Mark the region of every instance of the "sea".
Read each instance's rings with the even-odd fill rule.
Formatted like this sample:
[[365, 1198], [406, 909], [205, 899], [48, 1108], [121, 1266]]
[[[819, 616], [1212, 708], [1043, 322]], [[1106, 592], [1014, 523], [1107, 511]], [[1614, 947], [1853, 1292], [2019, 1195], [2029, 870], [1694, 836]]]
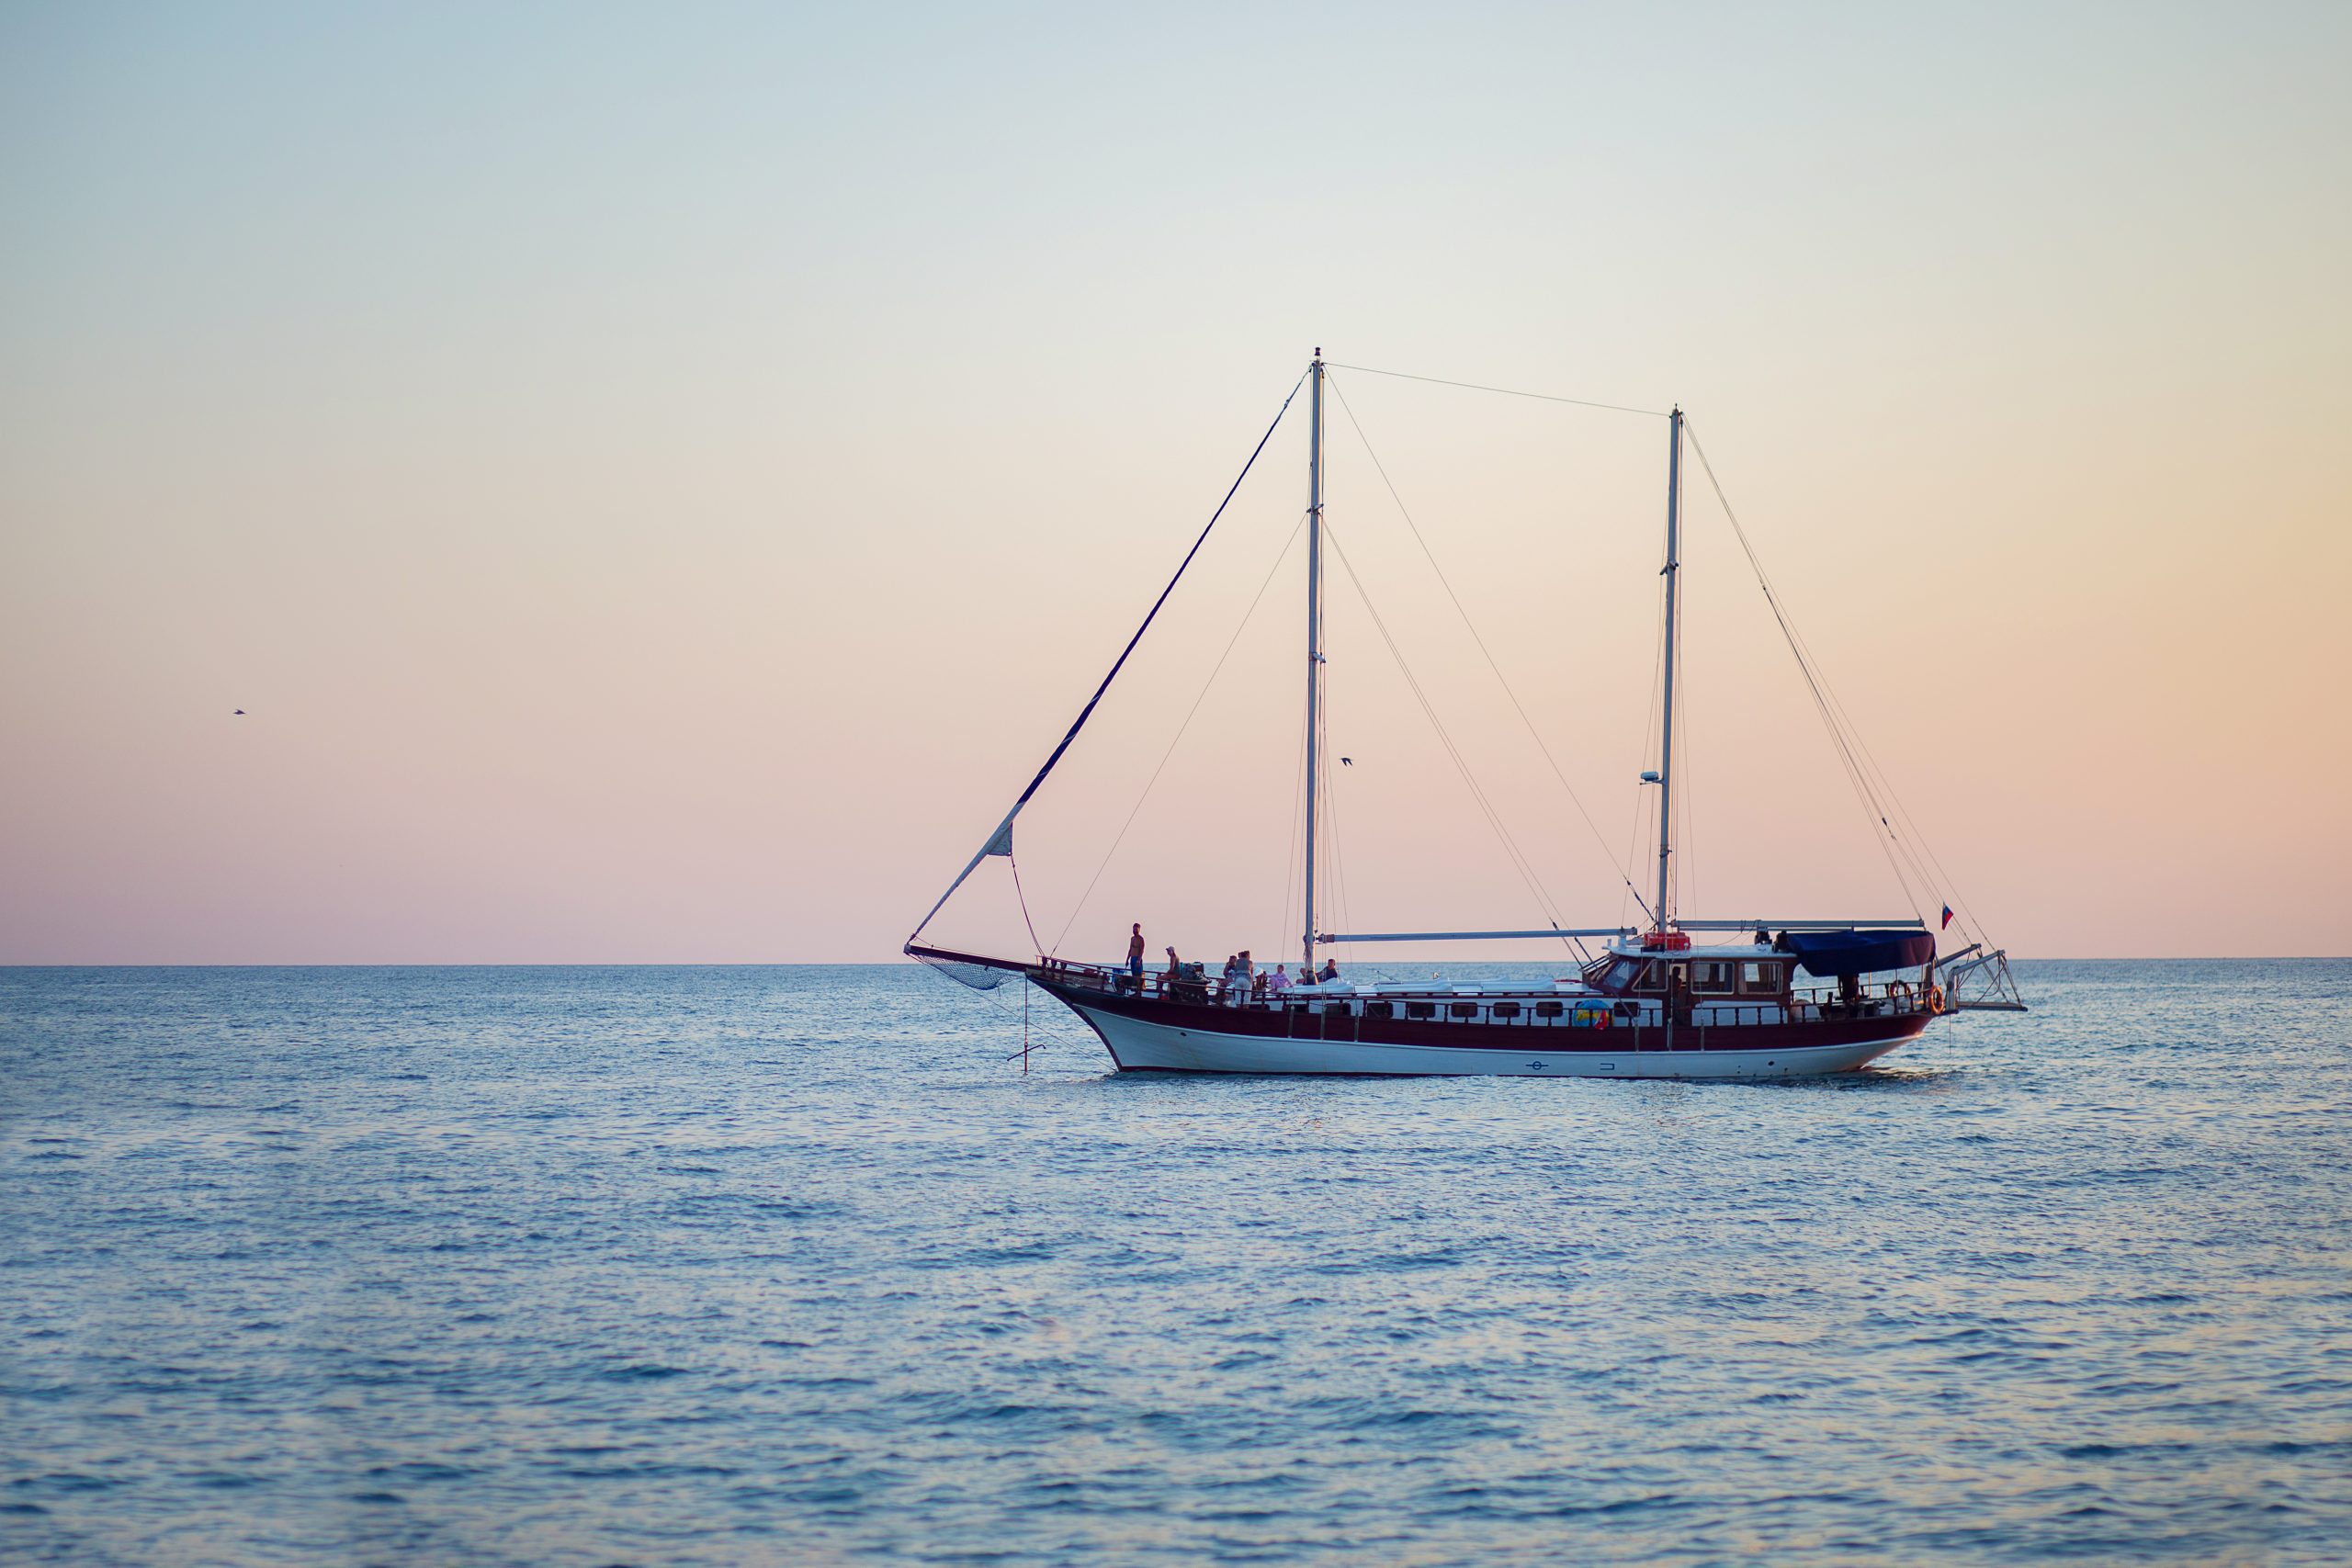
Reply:
[[2020, 963], [2030, 1014], [1963, 1016], [1860, 1075], [1771, 1085], [1574, 1080], [1226, 1078], [1116, 1075], [1092, 1037], [1043, 997], [969, 991], [918, 966], [0, 969], [0, 1561], [77, 1564], [1203, 1564], [2344, 1562], [2352, 1536], [2352, 961]]

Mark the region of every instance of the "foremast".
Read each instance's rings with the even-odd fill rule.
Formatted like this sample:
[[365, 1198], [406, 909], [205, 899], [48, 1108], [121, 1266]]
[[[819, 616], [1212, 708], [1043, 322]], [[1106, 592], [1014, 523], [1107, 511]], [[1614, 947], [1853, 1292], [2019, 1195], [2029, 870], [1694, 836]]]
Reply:
[[1666, 524], [1666, 561], [1661, 572], [1666, 581], [1663, 619], [1661, 750], [1657, 781], [1660, 790], [1658, 816], [1659, 835], [1657, 898], [1654, 912], [1657, 930], [1663, 935], [1671, 925], [1673, 891], [1672, 857], [1673, 731], [1678, 651], [1677, 619], [1679, 594], [1679, 456], [1682, 443], [1683, 417], [1678, 403], [1669, 415], [1670, 439]]
[[1304, 909], [1302, 980], [1315, 974], [1315, 948], [1317, 931], [1316, 867], [1319, 766], [1319, 728], [1324, 661], [1321, 565], [1325, 364], [1318, 345], [1310, 367], [1311, 389], [1307, 571], [1307, 654], [1305, 754]]

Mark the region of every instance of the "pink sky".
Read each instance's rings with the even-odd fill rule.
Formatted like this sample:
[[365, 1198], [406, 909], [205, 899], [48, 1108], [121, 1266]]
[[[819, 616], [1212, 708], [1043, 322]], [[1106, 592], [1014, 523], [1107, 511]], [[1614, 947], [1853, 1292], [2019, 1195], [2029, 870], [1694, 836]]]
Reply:
[[[867, 22], [586, 11], [559, 37], [458, 8], [303, 19], [201, 8], [9, 14], [0, 38], [0, 962], [806, 962], [887, 958], [1028, 778], [1145, 609], [1317, 343], [1336, 360], [1657, 407], [1680, 400], [1846, 706], [1987, 931], [2021, 956], [2352, 953], [2351, 624], [2352, 210], [2341, 10], [1956, 12], [1943, 21], [1725, 15], [1653, 37], [1611, 13], [1261, 22], [1231, 51], [1207, 21]], [[1665, 445], [1655, 423], [1340, 374], [1338, 383], [1614, 853], [1601, 853], [1509, 714], [1334, 408], [1331, 525], [1563, 911], [1607, 924], [1640, 801]], [[1688, 909], [1903, 913], [1725, 529], [1691, 478]], [[1107, 951], [1134, 918], [1191, 954], [1285, 948], [1302, 590], [1290, 558], [1065, 947]], [[1532, 911], [1344, 584], [1333, 586], [1331, 687], [1350, 913], [1358, 926], [1532, 923]], [[1133, 671], [1021, 829], [1022, 873], [1050, 944], [1305, 504], [1303, 421], [1285, 425]], [[1023, 933], [991, 865], [938, 930], [1015, 950]]]

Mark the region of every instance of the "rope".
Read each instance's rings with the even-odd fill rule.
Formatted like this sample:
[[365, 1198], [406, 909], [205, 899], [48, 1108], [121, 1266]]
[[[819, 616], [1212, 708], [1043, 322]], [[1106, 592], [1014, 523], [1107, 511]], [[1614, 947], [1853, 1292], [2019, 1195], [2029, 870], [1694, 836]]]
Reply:
[[1669, 417], [1666, 412], [1488, 386], [1364, 367], [1334, 365], [1327, 361], [1327, 368], [1336, 368], [1458, 388], [1608, 411], [1660, 418]]
[[[1335, 766], [1323, 769], [1321, 780], [1325, 820], [1329, 823], [1327, 837], [1330, 852], [1330, 878], [1326, 890], [1333, 894], [1332, 904], [1338, 910], [1343, 931], [1357, 929], [1351, 916], [1340, 840], [1341, 833], [1337, 807], [1337, 783], [1342, 769]], [[1325, 733], [1318, 740], [1325, 753], [1329, 754], [1328, 731], [1328, 702], [1317, 710], [1325, 719]]]
[[1897, 837], [1887, 814], [1889, 807], [1882, 803], [1845, 732], [1851, 723], [1816, 671], [1807, 650], [1790, 620], [1697, 437], [1686, 418], [1685, 430], [1738, 541], [1821, 716], [1826, 731], [1867, 815], [1874, 823], [1873, 836], [1881, 838], [1883, 851], [1906, 898], [1924, 922], [1924, 910], [1901, 862], [1907, 859], [1920, 881], [1933, 886], [1937, 884]]
[[1046, 956], [1046, 951], [1039, 942], [1025, 898], [1025, 893], [1023, 889], [1017, 865], [1017, 861], [1008, 849], [1006, 858], [1011, 868], [1018, 902], [1032, 938], [1033, 950], [1038, 953], [1041, 959]]
[[1408, 686], [1488, 823], [1506, 850], [1507, 856], [1552, 925], [1561, 924], [1558, 908], [1543, 888], [1531, 863], [1521, 852], [1473, 774], [1377, 611], [1345, 553], [1334, 535], [1333, 548], [1373, 623], [1407, 681]]
[[[1408, 509], [1336, 381], [1330, 383], [1334, 393], [1420, 549], [1522, 723], [1613, 868], [1614, 857], [1604, 835], [1569, 782], [1500, 668]], [[1637, 888], [1621, 874], [1621, 878], [1647, 916], [1650, 912]]]
[[[1305, 764], [1307, 731], [1302, 701], [1300, 714], [1301, 725], [1294, 771], [1294, 787], [1288, 821], [1289, 840], [1284, 857], [1285, 875], [1281, 910], [1273, 928], [1279, 932], [1291, 917], [1297, 874], [1301, 868], [1298, 844], [1305, 816]], [[1271, 951], [1282, 952], [1286, 948], [1277, 948]]]
[[920, 922], [908, 940], [910, 944], [1003, 834], [1008, 834], [1012, 821], [1038, 790], [1081, 730], [1187, 570], [1250, 472], [1307, 377], [1302, 373], [1231, 486], [1116, 660], [1057, 745], [1009, 812], [1002, 824]]
[[[1631, 882], [1631, 871], [1639, 861], [1645, 842], [1655, 837], [1656, 815], [1653, 804], [1657, 797], [1645, 784], [1636, 785], [1638, 804], [1634, 813], [1623, 876], [1627, 886], [1647, 915], [1647, 906]], [[1657, 735], [1663, 671], [1664, 641], [1662, 635], [1654, 648], [1653, 678], [1643, 711], [1643, 729], [1636, 756], [1645, 759], [1652, 754], [1652, 741]], [[1663, 572], [1658, 580], [1656, 618], [1662, 629], [1666, 586]], [[1624, 905], [1621, 898], [1619, 925], [1626, 924]]]

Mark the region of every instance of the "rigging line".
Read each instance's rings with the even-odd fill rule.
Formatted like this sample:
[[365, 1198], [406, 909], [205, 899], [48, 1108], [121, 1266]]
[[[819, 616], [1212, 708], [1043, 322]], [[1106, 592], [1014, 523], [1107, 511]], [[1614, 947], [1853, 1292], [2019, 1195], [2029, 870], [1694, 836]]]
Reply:
[[[1645, 784], [1637, 784], [1631, 835], [1623, 877], [1638, 903], [1641, 896], [1631, 881], [1631, 871], [1637, 863], [1643, 842], [1657, 836], [1649, 830], [1656, 825], [1655, 802], [1658, 796]], [[1664, 660], [1664, 634], [1654, 647], [1653, 679], [1643, 711], [1644, 727], [1636, 758], [1645, 761], [1651, 754], [1651, 744], [1657, 732]], [[1667, 582], [1661, 570], [1657, 590], [1657, 620], [1663, 626]], [[1620, 923], [1624, 924], [1624, 905], [1621, 898]], [[1662, 923], [1652, 914], [1652, 923], [1663, 929]]]
[[[1402, 659], [1391, 637], [1383, 637], [1442, 745], [1470, 792], [1472, 799], [1506, 853], [1506, 861], [1521, 879], [1545, 921], [1555, 929], [1563, 923], [1559, 908], [1543, 886], [1532, 867], [1469, 769], [1466, 761], [1436, 716], [1434, 708]], [[1356, 584], [1361, 598], [1363, 592], [1360, 582]]]
[[1535, 897], [1539, 908], [1555, 926], [1559, 923], [1557, 908], [1530, 876], [1531, 867], [1488, 800], [1411, 670], [1344, 553], [1334, 539], [1334, 548], [1368, 614], [1430, 723], [1470, 791], [1474, 800], [1506, 849], [1507, 858]]
[[1336, 368], [1529, 399], [1658, 418], [1669, 417], [1666, 412], [1617, 404], [1496, 387], [1358, 366], [1338, 365], [1327, 361], [1327, 368]]
[[[1335, 911], [1344, 931], [1356, 929], [1348, 913], [1343, 868], [1340, 863], [1340, 828], [1336, 818], [1336, 799], [1331, 770], [1324, 770], [1318, 780], [1319, 820], [1325, 825], [1323, 837], [1329, 852], [1327, 857], [1317, 857], [1329, 863], [1322, 867], [1323, 874], [1318, 907]], [[1328, 752], [1328, 724], [1317, 745]]]
[[[1818, 670], [1818, 663], [1804, 636], [1791, 623], [1786, 629], [1802, 661], [1813, 667], [1809, 673], [1819, 682], [1822, 693], [1839, 729], [1834, 737], [1844, 749], [1860, 789], [1888, 844], [1923, 885], [1934, 892], [1950, 885], [1949, 874], [1931, 874], [1912, 846], [1915, 839], [1933, 859], [1932, 846], [1927, 844], [1883, 770], [1871, 751], [1866, 739], [1831, 684]], [[1717, 483], [1718, 499], [1750, 555], [1751, 561], [1770, 598], [1777, 593], [1747, 543]], [[1905, 883], [1905, 893], [1914, 898], [1916, 913], [1924, 914], [1899, 867], [1897, 880]], [[1898, 830], [1889, 814], [1902, 819], [1909, 836]]]
[[[1305, 811], [1305, 762], [1307, 733], [1302, 710], [1301, 727], [1294, 770], [1294, 787], [1288, 819], [1289, 840], [1284, 857], [1285, 879], [1280, 913], [1274, 929], [1279, 932], [1291, 917], [1295, 874], [1300, 867], [1298, 844]], [[1279, 947], [1271, 951], [1283, 951]]]
[[[1326, 378], [1408, 526], [1520, 718], [1608, 860], [1615, 861], [1609, 844], [1532, 722], [1418, 526], [1335, 379]], [[1629, 878], [1622, 877], [1646, 916], [1649, 908]]]
[[1057, 953], [1076, 921], [1184, 736], [1295, 544], [1308, 514], [1303, 512], [1233, 634], [1149, 779], [1058, 935], [1053, 952]]
[[[1952, 878], [1899, 795], [1883, 765], [1879, 762], [1860, 726], [1855, 723], [1833, 688], [1829, 688], [1829, 696], [1877, 783], [1877, 787], [1902, 823], [1904, 853], [1925, 884], [1940, 896], [1948, 892], [1964, 933], [1973, 939], [1983, 934], [1973, 913]], [[1934, 875], [1918, 861], [1918, 852], [1923, 852], [1934, 868]], [[1886, 824], [1891, 836], [1896, 833], [1894, 822]]]
[[1694, 435], [1691, 439], [1726, 516], [1731, 524], [1795, 660], [1829, 736], [1860, 802], [1876, 819], [1879, 828], [1889, 829], [1875, 792], [1855, 755], [1847, 731], [1852, 721], [1835, 702], [1806, 643], [1783, 611], [1776, 591], [1731, 508]]
[[1695, 750], [1689, 714], [1691, 682], [1689, 664], [1681, 658], [1688, 624], [1692, 620], [1689, 583], [1677, 582], [1681, 605], [1677, 623], [1677, 649], [1678, 665], [1677, 716], [1679, 748], [1676, 797], [1677, 815], [1671, 871], [1677, 908], [1703, 908], [1694, 875], [1686, 875], [1686, 869], [1700, 859], [1695, 847]]
[[1008, 849], [1006, 859], [1011, 869], [1016, 891], [1016, 896], [1033, 942], [1033, 949], [1042, 959], [1046, 954], [1046, 951], [1039, 941], [1027, 906], [1017, 866], [1017, 860]]
[[[1334, 913], [1344, 923], [1347, 916], [1339, 897], [1339, 880], [1336, 863], [1338, 853], [1338, 826], [1333, 817], [1333, 766], [1327, 765], [1318, 770], [1317, 797], [1320, 848], [1328, 848], [1329, 853], [1318, 852], [1317, 859], [1320, 874], [1317, 894], [1318, 920]], [[1331, 754], [1329, 734], [1329, 700], [1318, 704], [1317, 739], [1318, 757], [1329, 758]], [[1351, 925], [1343, 924], [1341, 929], [1353, 929]]]
[[1532, 865], [1517, 845], [1438, 716], [1433, 706], [1363, 587], [1345, 552], [1333, 535], [1333, 547], [1359, 597], [1416, 698], [1485, 817], [1505, 848], [1509, 859], [1550, 923], [1556, 927], [1561, 923], [1559, 908], [1534, 874]]
[[[1324, 824], [1323, 839], [1330, 850], [1322, 894], [1329, 897], [1317, 908], [1337, 909], [1345, 930], [1357, 930], [1350, 913], [1337, 809], [1337, 780], [1340, 770], [1327, 762], [1318, 771], [1318, 820]], [[1327, 759], [1334, 755], [1329, 739], [1330, 699], [1326, 663], [1317, 665], [1317, 741], [1318, 756]], [[1330, 530], [1329, 515], [1335, 454], [1327, 441], [1322, 453], [1325, 514], [1321, 525], [1328, 534]]]
[[909, 938], [910, 944], [990, 851], [1048, 776], [1081, 730], [1205, 542], [1277, 428], [1308, 374], [1303, 372], [1213, 514], [1108, 672], [1035, 777], [1020, 795], [998, 829], [926, 915]]
[[[1353, 919], [1345, 871], [1340, 826], [1337, 806], [1339, 770], [1333, 769], [1323, 772], [1323, 784], [1326, 818], [1329, 824], [1329, 834], [1337, 906], [1347, 931], [1361, 929]], [[1328, 755], [1328, 718], [1325, 725], [1325, 750]]]
[[[1876, 823], [1874, 837], [1879, 837], [1889, 864], [1917, 914], [1925, 915], [1898, 860], [1894, 829], [1843, 732], [1838, 711], [1833, 711], [1832, 701], [1792, 624], [1697, 437], [1692, 432], [1690, 441], [1727, 520], [1731, 525], [1804, 678], [1861, 804]], [[1920, 872], [1914, 856], [1914, 872]], [[1931, 881], [1921, 871], [1921, 880]]]

